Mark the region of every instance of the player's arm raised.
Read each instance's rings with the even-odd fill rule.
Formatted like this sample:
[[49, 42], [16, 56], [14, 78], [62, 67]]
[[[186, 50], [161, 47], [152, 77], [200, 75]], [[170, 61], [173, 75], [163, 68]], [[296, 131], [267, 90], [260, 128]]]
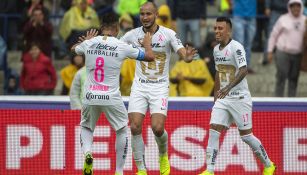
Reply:
[[180, 48], [177, 52], [177, 53], [181, 59], [185, 60], [184, 61], [188, 63], [192, 61], [194, 56], [197, 52], [198, 51], [194, 48], [188, 45], [187, 44], [185, 48]]
[[83, 41], [88, 40], [98, 35], [98, 30], [94, 29], [90, 29], [90, 30], [86, 32], [86, 35], [81, 36], [77, 39], [80, 39], [77, 41], [79, 42], [75, 44], [71, 47], [71, 51], [76, 53], [75, 50], [76, 47], [83, 42]]

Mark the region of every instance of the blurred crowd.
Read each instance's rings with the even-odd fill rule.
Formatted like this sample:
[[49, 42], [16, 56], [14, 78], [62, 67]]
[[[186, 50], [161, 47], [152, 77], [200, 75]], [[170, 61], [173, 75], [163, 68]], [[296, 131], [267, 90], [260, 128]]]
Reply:
[[[307, 9], [307, 0], [184, 0], [153, 0], [159, 8], [159, 14], [156, 20], [158, 24], [175, 30], [183, 43], [196, 47], [199, 51], [192, 63], [188, 64], [181, 60], [177, 61], [170, 71], [170, 96], [212, 96], [215, 68], [213, 54], [213, 49], [216, 44], [214, 34], [208, 25], [208, 19], [213, 16], [206, 11], [210, 8], [218, 7], [219, 15], [232, 16], [233, 26], [233, 38], [241, 43], [245, 47], [249, 73], [256, 73], [250, 63], [252, 51], [263, 52], [263, 59], [261, 63], [265, 66], [275, 60], [277, 70], [275, 96], [296, 96], [296, 91], [300, 70], [307, 71], [307, 23], [306, 19]], [[0, 71], [5, 69], [4, 86], [4, 95], [52, 95], [59, 79], [63, 81], [61, 95], [68, 95], [76, 74], [84, 65], [84, 57], [69, 53], [69, 48], [78, 41], [78, 37], [84, 34], [88, 29], [93, 28], [99, 29], [101, 16], [106, 13], [113, 11], [120, 15], [120, 31], [119, 38], [128, 31], [141, 25], [139, 19], [139, 7], [148, 0], [0, 0], [0, 7], [0, 60]], [[135, 60], [126, 59], [122, 66], [120, 81], [122, 96], [129, 96], [135, 69]], [[11, 50], [22, 50], [22, 55], [20, 59], [22, 63], [22, 71], [14, 70], [9, 67], [5, 67], [6, 52]], [[53, 61], [62, 59], [70, 59], [70, 64], [60, 68], [60, 77], [57, 77]], [[5, 25], [2, 15], [13, 15]], [[206, 31], [205, 38], [201, 38], [202, 29]], [[288, 83], [288, 92], [284, 92], [286, 83]], [[6, 30], [3, 26], [7, 26]]]

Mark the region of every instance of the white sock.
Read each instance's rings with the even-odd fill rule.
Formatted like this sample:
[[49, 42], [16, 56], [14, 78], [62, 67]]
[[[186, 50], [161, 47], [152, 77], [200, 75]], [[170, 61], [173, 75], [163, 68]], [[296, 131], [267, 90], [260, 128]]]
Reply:
[[137, 166], [138, 170], [146, 170], [144, 154], [145, 152], [145, 147], [143, 139], [141, 134], [139, 135], [134, 135], [133, 134], [131, 143], [132, 145], [132, 150], [135, 162]]
[[206, 151], [206, 155], [207, 171], [211, 172], [212, 173], [214, 172], [214, 168], [217, 155], [219, 147], [219, 141], [220, 133], [218, 131], [211, 129], [209, 130], [209, 134], [208, 145]]
[[165, 129], [164, 132], [162, 135], [162, 136], [159, 137], [155, 136], [155, 139], [158, 146], [160, 156], [165, 154], [166, 152], [167, 154], [168, 146], [168, 135]]
[[92, 153], [91, 149], [93, 141], [93, 131], [92, 131], [88, 128], [82, 127], [81, 125], [80, 139], [81, 147], [84, 155], [88, 152]]
[[123, 174], [123, 170], [125, 162], [127, 156], [128, 148], [128, 137], [127, 132], [128, 130], [126, 126], [125, 127], [120, 129], [121, 130], [116, 131], [116, 140], [115, 144], [116, 156], [116, 172], [122, 174]]
[[265, 166], [265, 167], [269, 167], [271, 164], [271, 162], [263, 146], [258, 138], [256, 138], [253, 134], [249, 134], [247, 135], [241, 136], [241, 139], [251, 147], [255, 154], [261, 161]]

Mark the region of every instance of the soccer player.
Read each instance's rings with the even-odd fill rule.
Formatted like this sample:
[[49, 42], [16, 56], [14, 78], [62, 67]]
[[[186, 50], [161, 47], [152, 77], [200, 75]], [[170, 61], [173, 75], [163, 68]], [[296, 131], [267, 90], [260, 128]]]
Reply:
[[228, 128], [233, 121], [237, 125], [242, 140], [251, 147], [256, 156], [261, 160], [265, 167], [263, 173], [265, 175], [273, 175], [276, 168], [274, 164], [270, 160], [261, 142], [252, 134], [252, 102], [246, 78], [247, 72], [248, 74], [244, 47], [240, 43], [232, 39], [231, 40], [232, 24], [229, 18], [225, 17], [217, 17], [214, 29], [216, 39], [219, 44], [214, 49], [213, 53], [217, 72], [216, 73], [215, 78], [214, 99], [215, 103], [212, 110], [210, 123], [209, 138], [206, 153], [207, 170], [199, 175], [213, 175], [215, 162], [219, 147], [219, 138], [221, 131]]
[[191, 62], [195, 53], [198, 52], [193, 48], [188, 46], [184, 47], [176, 34], [173, 30], [157, 25], [155, 21], [158, 16], [156, 4], [149, 2], [145, 2], [140, 9], [140, 19], [142, 26], [126, 33], [120, 40], [124, 41], [128, 43], [132, 43], [138, 47], [143, 48], [141, 42], [148, 31], [152, 36], [152, 47], [155, 54], [155, 61], [147, 63], [137, 59], [135, 76], [131, 91], [129, 102], [128, 113], [132, 136], [132, 150], [135, 162], [138, 169], [137, 175], [147, 175], [144, 159], [145, 146], [142, 136], [142, 126], [144, 118], [149, 106], [151, 117], [151, 127], [154, 134], [156, 142], [158, 146], [160, 158], [160, 174], [165, 175], [170, 174], [170, 165], [168, 159], [167, 149], [168, 137], [164, 127], [167, 114], [169, 87], [169, 65], [171, 50], [174, 50], [185, 62]]
[[93, 157], [91, 152], [91, 148], [93, 140], [93, 133], [97, 122], [102, 112], [104, 113], [111, 126], [116, 132], [116, 140], [115, 144], [116, 154], [116, 175], [122, 175], [128, 147], [127, 127], [128, 119], [128, 115], [120, 94], [119, 87], [119, 80], [120, 68], [122, 63], [126, 57], [134, 58], [138, 60], [147, 61], [154, 61], [154, 54], [151, 48], [151, 37], [149, 33], [145, 34], [144, 38], [142, 43], [145, 49], [145, 52], [133, 46], [127, 44], [117, 39], [116, 37], [119, 31], [118, 16], [112, 13], [103, 16], [102, 28], [102, 36], [96, 36], [98, 32], [92, 29], [84, 36], [81, 38], [85, 39], [82, 43], [74, 45], [71, 50], [79, 54], [85, 54], [86, 77], [84, 85], [84, 90], [82, 102], [81, 119], [80, 123], [81, 127], [80, 139], [82, 150], [85, 156], [83, 171], [84, 175], [93, 175]]

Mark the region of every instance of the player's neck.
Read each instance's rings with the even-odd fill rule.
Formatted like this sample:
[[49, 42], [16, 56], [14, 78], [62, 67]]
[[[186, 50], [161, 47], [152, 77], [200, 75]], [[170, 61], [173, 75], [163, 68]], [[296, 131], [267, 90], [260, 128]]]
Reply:
[[153, 24], [150, 28], [147, 28], [143, 27], [143, 31], [146, 33], [147, 32], [151, 33], [153, 35], [158, 29], [158, 25], [157, 24]]
[[111, 36], [112, 37], [114, 33], [113, 31], [109, 30], [103, 30], [101, 35], [104, 36]]
[[220, 49], [222, 49], [227, 45], [230, 43], [231, 39], [232, 38], [229, 38], [225, 40], [220, 42]]

